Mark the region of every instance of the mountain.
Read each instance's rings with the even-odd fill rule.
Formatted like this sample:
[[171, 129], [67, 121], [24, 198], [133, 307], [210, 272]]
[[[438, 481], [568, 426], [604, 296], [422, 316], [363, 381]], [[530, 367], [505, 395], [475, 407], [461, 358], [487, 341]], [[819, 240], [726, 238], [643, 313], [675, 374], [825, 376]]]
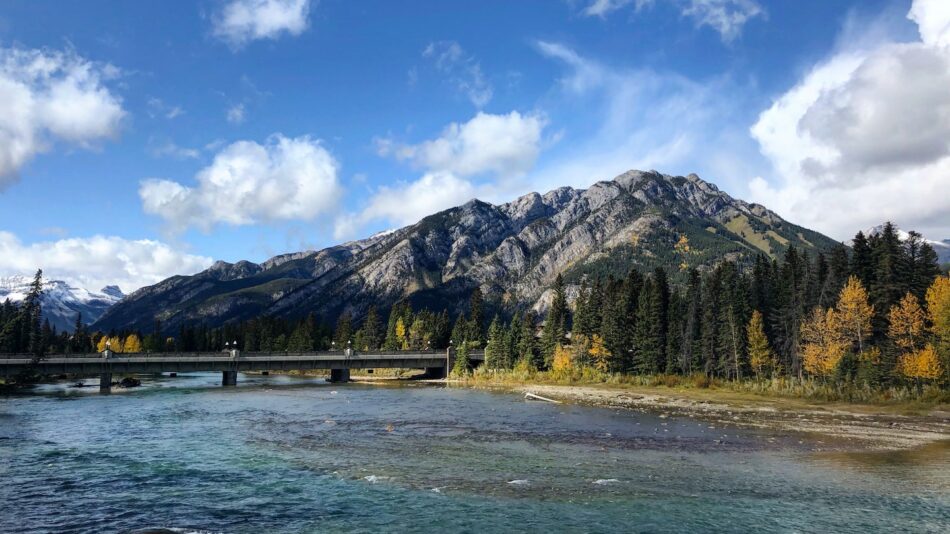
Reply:
[[[939, 263], [943, 264], [950, 262], [950, 239], [946, 239], [942, 241], [930, 240], [932, 239], [921, 238], [921, 240], [931, 246], [937, 254]], [[878, 225], [867, 230], [865, 234], [869, 236], [876, 235], [883, 231], [884, 225]], [[910, 233], [900, 229], [897, 230], [898, 237], [901, 241], [905, 241], [910, 237]]]
[[221, 262], [194, 276], [176, 276], [135, 292], [104, 314], [95, 327], [101, 330], [136, 328], [149, 332], [158, 319], [166, 332], [174, 333], [182, 322], [213, 326], [263, 315], [297, 317], [312, 311], [331, 321], [346, 309], [360, 318], [372, 303], [383, 309], [406, 297], [415, 305], [460, 312], [473, 289], [480, 286], [489, 305], [545, 305], [545, 294], [558, 272], [571, 284], [587, 273], [624, 274], [632, 267], [648, 270], [662, 265], [681, 281], [690, 267], [706, 268], [724, 260], [748, 261], [761, 252], [775, 257], [791, 246], [827, 251], [838, 244], [824, 235], [790, 224], [763, 206], [735, 199], [695, 175], [671, 176], [654, 172], [629, 171], [609, 181], [598, 182], [586, 190], [563, 187], [544, 194], [532, 193], [505, 204], [495, 205], [477, 200], [431, 215], [410, 226], [322, 250], [279, 256], [260, 264], [243, 261], [233, 264]]
[[[73, 332], [77, 313], [82, 313], [84, 323], [90, 324], [98, 320], [104, 312], [122, 299], [124, 295], [117, 286], [107, 286], [98, 293], [94, 293], [82, 288], [73, 287], [63, 281], [44, 279], [41, 306], [43, 317], [49, 320], [51, 325], [62, 331]], [[0, 302], [9, 299], [13, 302], [19, 302], [24, 299], [32, 282], [32, 277], [18, 276], [0, 277]]]

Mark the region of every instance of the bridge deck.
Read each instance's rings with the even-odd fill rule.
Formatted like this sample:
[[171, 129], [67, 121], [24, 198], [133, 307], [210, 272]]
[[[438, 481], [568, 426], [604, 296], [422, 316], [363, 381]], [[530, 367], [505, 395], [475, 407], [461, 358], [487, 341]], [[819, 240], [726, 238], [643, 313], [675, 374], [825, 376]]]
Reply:
[[[222, 352], [192, 353], [152, 353], [114, 354], [107, 358], [94, 354], [50, 355], [35, 363], [30, 355], [16, 354], [0, 355], [0, 377], [14, 376], [31, 368], [40, 374], [65, 374], [88, 375], [110, 373], [145, 373], [219, 371], [223, 372], [360, 369], [389, 368], [444, 368], [448, 360], [445, 352], [426, 351], [414, 352], [367, 352], [348, 355], [340, 350], [303, 353], [278, 352], [264, 353], [244, 353], [234, 357]], [[483, 360], [484, 356], [482, 352], [472, 352], [469, 357], [473, 363]]]

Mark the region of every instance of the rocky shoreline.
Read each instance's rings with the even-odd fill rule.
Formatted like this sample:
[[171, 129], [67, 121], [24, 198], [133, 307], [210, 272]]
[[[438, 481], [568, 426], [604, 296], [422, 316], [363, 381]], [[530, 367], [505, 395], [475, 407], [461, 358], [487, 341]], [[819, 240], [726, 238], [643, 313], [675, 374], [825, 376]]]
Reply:
[[659, 393], [617, 388], [565, 385], [539, 385], [514, 386], [505, 388], [522, 393], [529, 393], [562, 401], [598, 406], [697, 418], [718, 424], [752, 428], [769, 429], [822, 436], [829, 448], [838, 449], [883, 450], [897, 450], [914, 448], [940, 442], [950, 443], [950, 412], [937, 410], [921, 415], [905, 415], [883, 411], [869, 412], [867, 405], [843, 406], [839, 404], [825, 407], [809, 406], [786, 399], [744, 399], [740, 402], [705, 398], [684, 392]]

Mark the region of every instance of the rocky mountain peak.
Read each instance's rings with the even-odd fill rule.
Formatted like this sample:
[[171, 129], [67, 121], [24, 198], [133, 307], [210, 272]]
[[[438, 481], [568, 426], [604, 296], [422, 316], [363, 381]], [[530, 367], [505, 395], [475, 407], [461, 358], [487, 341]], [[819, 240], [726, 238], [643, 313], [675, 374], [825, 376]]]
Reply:
[[[572, 285], [590, 273], [624, 275], [632, 268], [648, 271], [663, 266], [675, 279], [692, 268], [706, 269], [724, 260], [749, 261], [757, 254], [776, 256], [790, 246], [827, 250], [837, 244], [824, 236], [789, 223], [763, 207], [735, 199], [694, 174], [683, 177], [633, 170], [583, 189], [562, 187], [543, 193], [530, 193], [498, 206], [477, 199], [423, 218], [416, 224], [325, 249], [279, 255], [261, 264], [218, 262], [206, 272], [192, 277], [177, 277], [139, 291], [102, 317], [99, 328], [149, 328], [157, 317], [170, 332], [183, 322], [202, 322], [209, 326], [261, 316], [294, 316], [314, 312], [330, 320], [346, 309], [359, 319], [371, 304], [383, 309], [400, 299], [411, 299], [421, 306], [460, 312], [473, 288], [480, 287], [491, 306], [535, 306], [558, 272]], [[677, 246], [685, 237], [690, 247]]]

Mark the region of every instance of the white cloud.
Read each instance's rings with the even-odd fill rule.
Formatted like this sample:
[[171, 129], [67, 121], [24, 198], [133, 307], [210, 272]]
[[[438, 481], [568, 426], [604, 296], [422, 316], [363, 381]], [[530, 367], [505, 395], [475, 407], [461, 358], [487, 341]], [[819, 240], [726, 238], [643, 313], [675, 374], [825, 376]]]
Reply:
[[411, 162], [414, 166], [424, 169], [423, 175], [415, 180], [375, 189], [366, 206], [360, 213], [343, 215], [336, 220], [335, 236], [340, 239], [357, 236], [364, 226], [374, 221], [381, 220], [400, 226], [414, 223], [427, 215], [458, 205], [476, 197], [483, 198], [490, 197], [508, 189], [532, 169], [544, 144], [542, 134], [547, 121], [540, 114], [524, 114], [514, 111], [504, 115], [494, 115], [481, 112], [465, 123], [450, 123], [438, 137], [415, 145], [400, 144], [389, 139], [376, 140], [379, 154]]
[[449, 82], [454, 85], [457, 90], [464, 95], [478, 108], [484, 107], [492, 99], [494, 90], [492, 84], [486, 80], [479, 62], [472, 56], [468, 55], [456, 41], [440, 41], [429, 43], [423, 51], [422, 56], [432, 61], [437, 70], [448, 76]]
[[[765, 11], [757, 0], [669, 0], [677, 6], [682, 16], [692, 19], [697, 27], [707, 26], [719, 33], [723, 41], [730, 42], [740, 35], [743, 27], [751, 19], [765, 16]], [[596, 16], [604, 18], [611, 13], [631, 5], [638, 11], [654, 4], [654, 0], [594, 0], [581, 12], [587, 16]]]
[[251, 141], [238, 141], [222, 149], [210, 164], [196, 175], [197, 187], [189, 187], [170, 180], [150, 179], [141, 182], [139, 192], [145, 212], [162, 217], [175, 232], [193, 226], [207, 231], [215, 224], [245, 225], [278, 220], [310, 220], [334, 210], [342, 191], [338, 179], [338, 163], [319, 141], [307, 137], [289, 138], [275, 133], [264, 145]]
[[184, 110], [180, 106], [167, 104], [162, 99], [158, 98], [152, 97], [147, 102], [149, 116], [153, 118], [159, 117], [163, 117], [167, 119], [173, 119], [184, 114]]
[[302, 34], [309, 26], [310, 0], [230, 0], [220, 11], [213, 16], [213, 35], [226, 42], [234, 48], [239, 48], [251, 41], [261, 39], [276, 39], [285, 33], [295, 36]]
[[760, 115], [751, 132], [781, 178], [771, 183], [759, 177], [750, 186], [755, 199], [800, 222], [844, 240], [859, 229], [890, 219], [907, 228], [914, 228], [941, 236], [950, 235], [950, 122], [950, 50], [947, 37], [950, 15], [946, 2], [915, 0], [908, 17], [919, 24], [922, 41], [910, 43], [883, 42], [873, 46], [850, 47], [848, 42], [815, 67]]
[[171, 141], [160, 142], [153, 139], [149, 144], [149, 151], [152, 156], [157, 157], [170, 157], [176, 159], [196, 159], [200, 157], [201, 153], [198, 149], [179, 146], [175, 143]]
[[130, 292], [143, 286], [153, 284], [177, 274], [192, 274], [211, 265], [211, 258], [184, 253], [172, 246], [153, 240], [130, 240], [113, 236], [95, 236], [87, 238], [72, 238], [25, 244], [10, 232], [0, 231], [0, 273], [31, 275], [40, 267], [48, 278], [65, 280], [76, 285], [95, 291], [107, 285], [119, 285], [123, 291]]
[[[647, 69], [627, 69], [611, 67], [584, 57], [562, 43], [537, 42], [536, 47], [542, 55], [564, 63], [568, 72], [557, 82], [561, 89], [549, 106], [553, 121], [558, 121], [560, 113], [574, 123], [565, 132], [559, 153], [549, 159], [527, 177], [536, 192], [564, 185], [586, 187], [595, 181], [609, 179], [630, 169], [657, 169], [663, 172], [684, 174], [695, 172], [728, 190], [739, 184], [745, 186], [747, 178], [757, 172], [755, 157], [757, 150], [740, 120], [742, 110], [738, 108], [745, 97], [745, 89], [734, 84], [727, 78], [694, 81], [675, 74], [661, 73]], [[576, 121], [577, 116], [584, 116], [584, 121]]]
[[0, 48], [0, 188], [15, 180], [19, 170], [38, 154], [49, 150], [53, 142], [61, 141], [85, 148], [93, 148], [96, 142], [117, 135], [125, 112], [119, 97], [110, 92], [103, 82], [118, 76], [118, 70], [110, 65], [94, 63], [78, 56], [73, 51], [33, 50], [14, 48]]
[[245, 108], [244, 104], [238, 104], [233, 106], [232, 106], [227, 110], [226, 117], [228, 122], [232, 124], [240, 124], [244, 122], [245, 118]]
[[469, 181], [445, 172], [430, 172], [411, 182], [401, 182], [393, 186], [383, 186], [376, 190], [366, 207], [358, 214], [351, 214], [338, 218], [335, 227], [335, 237], [339, 239], [354, 237], [364, 225], [375, 220], [384, 220], [394, 225], [403, 226], [415, 223], [426, 216], [463, 203], [477, 196], [477, 188]]
[[400, 145], [389, 140], [377, 141], [380, 155], [393, 155], [398, 159], [410, 161], [416, 165], [432, 171], [453, 173], [459, 176], [469, 176], [489, 172], [502, 176], [521, 175], [532, 168], [540, 152], [541, 136], [546, 120], [538, 114], [523, 115], [515, 110], [506, 115], [497, 115], [480, 112], [466, 123], [450, 123], [438, 138], [415, 145]]

